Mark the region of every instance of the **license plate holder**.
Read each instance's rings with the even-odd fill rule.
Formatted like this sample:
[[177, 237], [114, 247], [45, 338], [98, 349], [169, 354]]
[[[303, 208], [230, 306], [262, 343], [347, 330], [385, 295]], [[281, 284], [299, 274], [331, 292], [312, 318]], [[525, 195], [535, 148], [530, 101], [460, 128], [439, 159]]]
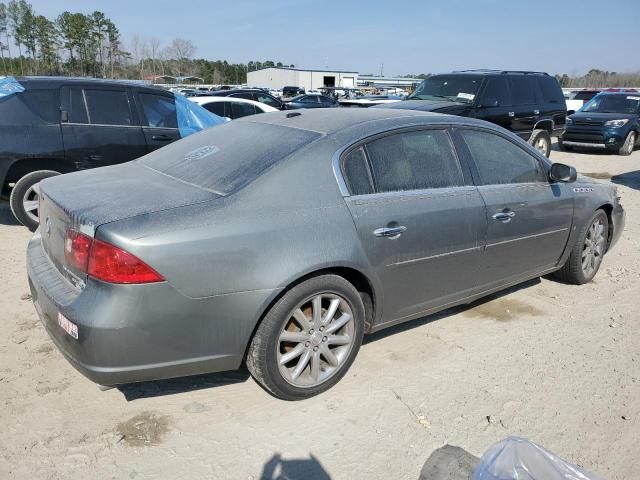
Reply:
[[76, 340], [78, 340], [78, 326], [72, 322], [59, 312], [57, 320], [60, 327], [69, 335]]

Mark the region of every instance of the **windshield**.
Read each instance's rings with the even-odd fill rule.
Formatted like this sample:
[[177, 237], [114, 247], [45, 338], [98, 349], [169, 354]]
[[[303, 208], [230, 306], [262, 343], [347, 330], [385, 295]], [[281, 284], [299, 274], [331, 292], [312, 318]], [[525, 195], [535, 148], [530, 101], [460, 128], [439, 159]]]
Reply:
[[640, 94], [636, 95], [618, 94], [614, 95], [610, 94], [599, 94], [582, 107], [580, 111], [584, 112], [599, 113], [612, 113], [635, 114], [640, 113]]
[[482, 77], [478, 77], [463, 75], [437, 75], [425, 79], [408, 98], [415, 100], [432, 100], [445, 99], [451, 101], [463, 103], [473, 103], [474, 100], [482, 81]]

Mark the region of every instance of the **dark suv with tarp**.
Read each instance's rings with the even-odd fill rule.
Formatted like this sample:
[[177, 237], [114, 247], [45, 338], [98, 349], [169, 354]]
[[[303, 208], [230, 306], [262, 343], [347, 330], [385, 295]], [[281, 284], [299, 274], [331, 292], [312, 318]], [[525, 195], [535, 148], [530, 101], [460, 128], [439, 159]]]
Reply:
[[555, 78], [543, 72], [480, 70], [469, 70], [435, 75], [423, 80], [416, 89], [405, 101], [388, 104], [374, 108], [395, 108], [437, 112], [481, 119], [494, 123], [511, 131], [531, 144], [549, 158], [552, 137], [559, 137], [564, 131], [567, 112], [565, 99], [559, 84]]
[[139, 157], [190, 134], [225, 121], [182, 96], [137, 82], [49, 77], [0, 77], [0, 183], [2, 198], [9, 199], [13, 215], [32, 231], [38, 227], [38, 182], [44, 178], [73, 171], [122, 163]]

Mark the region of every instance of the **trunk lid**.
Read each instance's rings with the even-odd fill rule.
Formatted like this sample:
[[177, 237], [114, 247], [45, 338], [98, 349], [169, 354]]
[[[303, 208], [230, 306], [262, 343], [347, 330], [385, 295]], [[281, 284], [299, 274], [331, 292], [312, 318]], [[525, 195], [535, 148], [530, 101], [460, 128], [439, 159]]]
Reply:
[[93, 238], [96, 228], [103, 224], [131, 217], [208, 201], [219, 198], [220, 195], [162, 174], [135, 162], [68, 174], [44, 180], [39, 184], [40, 192], [39, 217], [43, 248], [49, 258], [62, 275], [78, 288], [83, 288], [86, 281], [86, 273], [75, 270], [65, 260], [64, 245], [67, 229], [71, 228]]

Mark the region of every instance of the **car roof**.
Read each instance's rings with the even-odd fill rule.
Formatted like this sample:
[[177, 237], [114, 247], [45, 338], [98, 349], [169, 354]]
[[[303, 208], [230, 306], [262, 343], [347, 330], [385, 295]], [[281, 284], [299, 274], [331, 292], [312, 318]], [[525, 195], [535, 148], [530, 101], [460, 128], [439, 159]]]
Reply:
[[210, 103], [219, 103], [223, 102], [238, 103], [250, 104], [258, 107], [262, 109], [267, 106], [266, 110], [272, 111], [277, 111], [277, 109], [263, 103], [248, 99], [241, 98], [237, 97], [215, 96], [197, 96], [195, 97], [189, 97], [189, 100], [202, 105]]
[[489, 123], [469, 118], [438, 113], [399, 109], [355, 108], [314, 109], [291, 111], [281, 111], [272, 113], [268, 115], [257, 115], [244, 117], [236, 121], [245, 121], [306, 130], [327, 135], [331, 135], [355, 127], [366, 127], [367, 122], [371, 124], [372, 129], [379, 128], [380, 122], [397, 120], [398, 126], [414, 124], [436, 124], [440, 123], [491, 126]]
[[15, 77], [17, 81], [26, 87], [58, 87], [76, 85], [76, 86], [91, 85], [110, 86], [108, 85], [131, 87], [152, 90], [155, 92], [164, 92], [171, 94], [168, 90], [143, 83], [139, 81], [126, 80], [101, 79], [86, 77], [69, 77], [47, 76], [23, 76], [21, 77]]

